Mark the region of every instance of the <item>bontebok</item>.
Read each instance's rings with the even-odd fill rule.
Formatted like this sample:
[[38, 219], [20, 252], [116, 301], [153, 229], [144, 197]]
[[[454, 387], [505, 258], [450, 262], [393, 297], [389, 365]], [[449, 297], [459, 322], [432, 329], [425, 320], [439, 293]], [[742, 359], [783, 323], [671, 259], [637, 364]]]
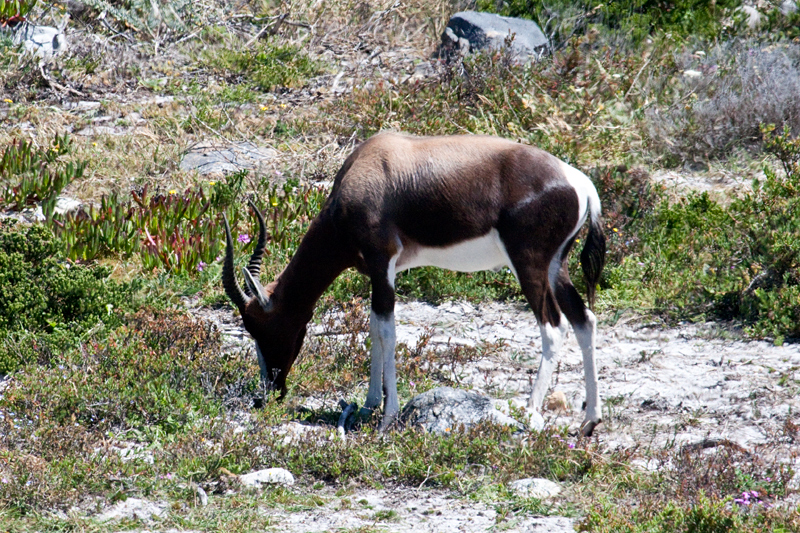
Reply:
[[227, 246], [222, 279], [227, 294], [240, 311], [245, 328], [255, 339], [262, 379], [285, 395], [286, 378], [300, 350], [316, 301], [342, 271], [353, 266], [370, 278], [372, 287], [370, 334], [372, 340], [370, 380], [365, 408], [377, 408], [383, 398], [383, 429], [399, 414], [395, 369], [394, 281], [397, 271], [428, 265], [459, 271], [495, 270], [507, 266], [513, 271], [540, 325], [543, 355], [528, 407], [539, 414], [568, 322], [572, 324], [583, 355], [586, 384], [584, 434], [589, 435], [602, 420], [595, 362], [595, 316], [584, 304], [569, 277], [566, 258], [584, 222], [589, 219], [589, 231], [580, 257], [591, 306], [605, 258], [605, 242], [600, 217], [600, 201], [594, 186], [584, 174], [542, 150], [499, 138], [476, 136], [417, 137], [382, 132], [357, 147], [338, 172], [331, 192], [288, 265], [274, 281], [263, 287], [258, 278], [267, 237], [264, 219], [254, 206], [261, 228], [255, 251], [244, 273], [244, 291], [235, 280], [232, 238], [226, 221]]

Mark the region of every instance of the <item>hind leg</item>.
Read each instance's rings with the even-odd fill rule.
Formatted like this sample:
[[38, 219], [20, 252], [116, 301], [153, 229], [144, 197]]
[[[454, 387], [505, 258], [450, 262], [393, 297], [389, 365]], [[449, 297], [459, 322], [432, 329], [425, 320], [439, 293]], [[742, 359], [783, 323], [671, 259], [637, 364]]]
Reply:
[[561, 313], [553, 293], [549, 286], [547, 262], [545, 258], [532, 258], [528, 257], [526, 261], [512, 259], [513, 268], [525, 296], [538, 321], [542, 340], [542, 356], [536, 378], [529, 397], [528, 406], [534, 420], [534, 425], [539, 427], [543, 426], [543, 420], [541, 416], [543, 402], [551, 381], [552, 375], [558, 360], [558, 355], [564, 336], [566, 324], [561, 321]]
[[556, 297], [558, 304], [573, 327], [579, 345], [582, 351], [586, 390], [585, 417], [581, 427], [582, 433], [586, 436], [590, 436], [597, 425], [601, 423], [601, 404], [599, 393], [597, 370], [595, 357], [596, 349], [596, 318], [593, 312], [586, 307], [577, 291], [572, 284], [567, 271], [565, 264], [560, 271], [556, 283]]

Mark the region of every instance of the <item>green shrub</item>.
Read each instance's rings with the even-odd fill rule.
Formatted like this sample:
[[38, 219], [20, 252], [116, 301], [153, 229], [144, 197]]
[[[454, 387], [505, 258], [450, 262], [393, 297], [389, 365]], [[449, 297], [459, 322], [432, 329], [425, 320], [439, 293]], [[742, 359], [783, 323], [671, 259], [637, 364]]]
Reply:
[[0, 222], [0, 373], [8, 373], [29, 362], [29, 358], [49, 357], [51, 343], [59, 346], [64, 342], [99, 324], [113, 325], [119, 323], [119, 312], [128, 306], [132, 292], [132, 286], [119, 284], [109, 279], [112, 270], [108, 267], [73, 264], [65, 259], [60, 244], [44, 226], [22, 226], [8, 222]]
[[320, 74], [323, 70], [322, 63], [313, 60], [299, 47], [289, 44], [279, 44], [274, 39], [264, 43], [260, 43], [252, 49], [236, 50], [218, 50], [209, 55], [207, 60], [211, 66], [237, 76], [244, 75], [250, 79], [256, 86], [265, 91], [271, 91], [281, 88], [302, 86], [308, 78]]
[[800, 172], [797, 172], [800, 143], [792, 139], [788, 129], [775, 136], [765, 128], [765, 148], [780, 155], [784, 166], [791, 171], [783, 177], [767, 166], [764, 181], [754, 181], [752, 191], [724, 206], [711, 199], [707, 193], [692, 193], [673, 204], [664, 201], [652, 213], [638, 219], [628, 227], [637, 240], [628, 254], [619, 263], [609, 265], [605, 280], [611, 290], [607, 295], [617, 305], [627, 304], [656, 309], [675, 317], [706, 316], [743, 320], [753, 335], [774, 337], [778, 343], [785, 336], [800, 337], [800, 222]]
[[655, 32], [670, 32], [685, 36], [697, 36], [709, 39], [717, 38], [725, 29], [732, 29], [725, 21], [742, 2], [738, 0], [720, 0], [713, 2], [702, 0], [680, 0], [669, 2], [654, 0], [623, 0], [619, 1], [583, 0], [576, 2], [568, 0], [477, 0], [479, 10], [495, 12], [505, 16], [528, 18], [537, 22], [545, 32], [554, 38], [557, 46], [564, 43], [575, 34], [582, 34], [592, 27], [605, 33], [623, 37], [634, 44], [638, 44]]
[[472, 54], [460, 62], [436, 65], [440, 74], [426, 80], [394, 87], [379, 83], [372, 89], [356, 89], [349, 96], [331, 101], [323, 120], [333, 132], [350, 135], [354, 130], [362, 139], [384, 129], [393, 129], [419, 135], [435, 135], [471, 133], [497, 135], [540, 147], [571, 163], [598, 160], [627, 160], [630, 156], [630, 143], [635, 141], [633, 130], [629, 127], [634, 114], [624, 96], [631, 84], [629, 73], [641, 65], [642, 57], [607, 48], [592, 50], [575, 40], [570, 46], [537, 64], [525, 66], [515, 64], [502, 52]]
[[[103, 494], [111, 498], [124, 497], [129, 490], [149, 492], [157, 482], [156, 469], [174, 468], [175, 457], [180, 455], [181, 434], [193, 448], [185, 463], [197, 476], [198, 456], [209, 455], [219, 458], [218, 465], [233, 468], [235, 462], [244, 462], [243, 454], [253, 455], [250, 433], [242, 433], [236, 440], [236, 457], [228, 457], [232, 450], [209, 445], [208, 436], [218, 442], [220, 434], [198, 436], [195, 432], [223, 413], [227, 402], [240, 409], [253, 405], [245, 403], [259, 385], [256, 359], [248, 352], [221, 353], [220, 332], [205, 320], [198, 320], [181, 311], [145, 309], [125, 317], [122, 325], [103, 335], [86, 335], [77, 346], [73, 344], [53, 355], [49, 366], [39, 365], [29, 367], [9, 381], [0, 398], [0, 505], [6, 510], [54, 509], [91, 494]], [[129, 457], [120, 452], [120, 439], [132, 444]], [[146, 457], [157, 457], [155, 467]], [[179, 446], [169, 448], [177, 439]]]
[[36, 202], [40, 202], [44, 216], [48, 219], [52, 217], [57, 197], [66, 185], [82, 177], [87, 163], [82, 161], [76, 163], [63, 161], [61, 157], [71, 152], [72, 146], [68, 134], [60, 135], [56, 134], [49, 148], [36, 148], [33, 144], [22, 139], [10, 143], [4, 151], [0, 160], [0, 207], [5, 207], [20, 211]]
[[97, 13], [106, 13], [112, 20], [128, 29], [136, 31], [139, 39], [153, 39], [159, 30], [165, 29], [174, 34], [181, 35], [194, 26], [199, 22], [197, 4], [188, 0], [173, 0], [167, 1], [145, 0], [116, 0], [112, 1], [100, 0], [85, 0], [84, 4], [92, 9]]

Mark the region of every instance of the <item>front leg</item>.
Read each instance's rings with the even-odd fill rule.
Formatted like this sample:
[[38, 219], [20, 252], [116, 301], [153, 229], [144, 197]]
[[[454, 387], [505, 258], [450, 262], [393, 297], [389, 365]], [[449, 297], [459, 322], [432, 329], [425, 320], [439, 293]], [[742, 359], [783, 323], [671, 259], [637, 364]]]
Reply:
[[[373, 355], [377, 350], [380, 354], [373, 357], [371, 363], [371, 372], [370, 395], [373, 390], [373, 376], [382, 372], [382, 388], [384, 400], [384, 414], [379, 430], [385, 430], [394, 422], [399, 413], [399, 403], [397, 390], [395, 356], [396, 339], [394, 313], [383, 316], [379, 315], [373, 311], [370, 317], [370, 333], [372, 340]], [[383, 366], [378, 366], [380, 360]], [[368, 401], [372, 398], [368, 394]], [[376, 386], [380, 387], [380, 383]]]
[[370, 377], [368, 393], [364, 407], [367, 409], [373, 409], [380, 406], [382, 398], [383, 371], [384, 365], [383, 330], [381, 317], [373, 310], [370, 314], [370, 338], [371, 342], [370, 363]]
[[370, 316], [371, 361], [369, 390], [365, 407], [369, 409], [379, 406], [382, 392], [384, 401], [384, 414], [380, 427], [381, 431], [387, 429], [399, 414], [399, 402], [397, 392], [395, 361], [395, 348], [396, 340], [394, 314], [394, 308], [395, 298], [393, 284], [394, 280], [394, 265], [395, 257], [386, 264], [382, 264], [371, 277], [372, 285], [372, 310]]

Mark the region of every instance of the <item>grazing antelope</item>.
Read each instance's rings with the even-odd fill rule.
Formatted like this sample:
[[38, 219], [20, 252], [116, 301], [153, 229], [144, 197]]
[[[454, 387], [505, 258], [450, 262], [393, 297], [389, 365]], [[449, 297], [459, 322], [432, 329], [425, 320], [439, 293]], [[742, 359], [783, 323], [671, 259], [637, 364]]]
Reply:
[[507, 265], [515, 275], [540, 325], [543, 355], [528, 403], [538, 418], [567, 326], [562, 313], [572, 325], [582, 352], [586, 383], [586, 413], [581, 432], [589, 436], [602, 419], [595, 361], [595, 315], [585, 306], [569, 277], [566, 258], [588, 214], [590, 229], [580, 257], [591, 305], [605, 259], [605, 238], [602, 232], [599, 197], [590, 180], [582, 173], [543, 150], [499, 138], [480, 136], [415, 137], [381, 132], [356, 148], [336, 175], [332, 190], [289, 264], [276, 279], [264, 288], [258, 278], [267, 237], [264, 218], [253, 205], [260, 227], [256, 249], [243, 272], [246, 284], [243, 291], [235, 279], [232, 237], [225, 220], [227, 245], [222, 276], [225, 292], [240, 311], [245, 328], [255, 340], [262, 380], [285, 395], [287, 375], [299, 353], [316, 301], [341, 272], [352, 266], [371, 278], [372, 292], [370, 321], [371, 353], [370, 381], [365, 408], [376, 408], [384, 400], [381, 428], [386, 428], [399, 413], [395, 368], [394, 282], [397, 271], [428, 265], [459, 271], [497, 270]]

